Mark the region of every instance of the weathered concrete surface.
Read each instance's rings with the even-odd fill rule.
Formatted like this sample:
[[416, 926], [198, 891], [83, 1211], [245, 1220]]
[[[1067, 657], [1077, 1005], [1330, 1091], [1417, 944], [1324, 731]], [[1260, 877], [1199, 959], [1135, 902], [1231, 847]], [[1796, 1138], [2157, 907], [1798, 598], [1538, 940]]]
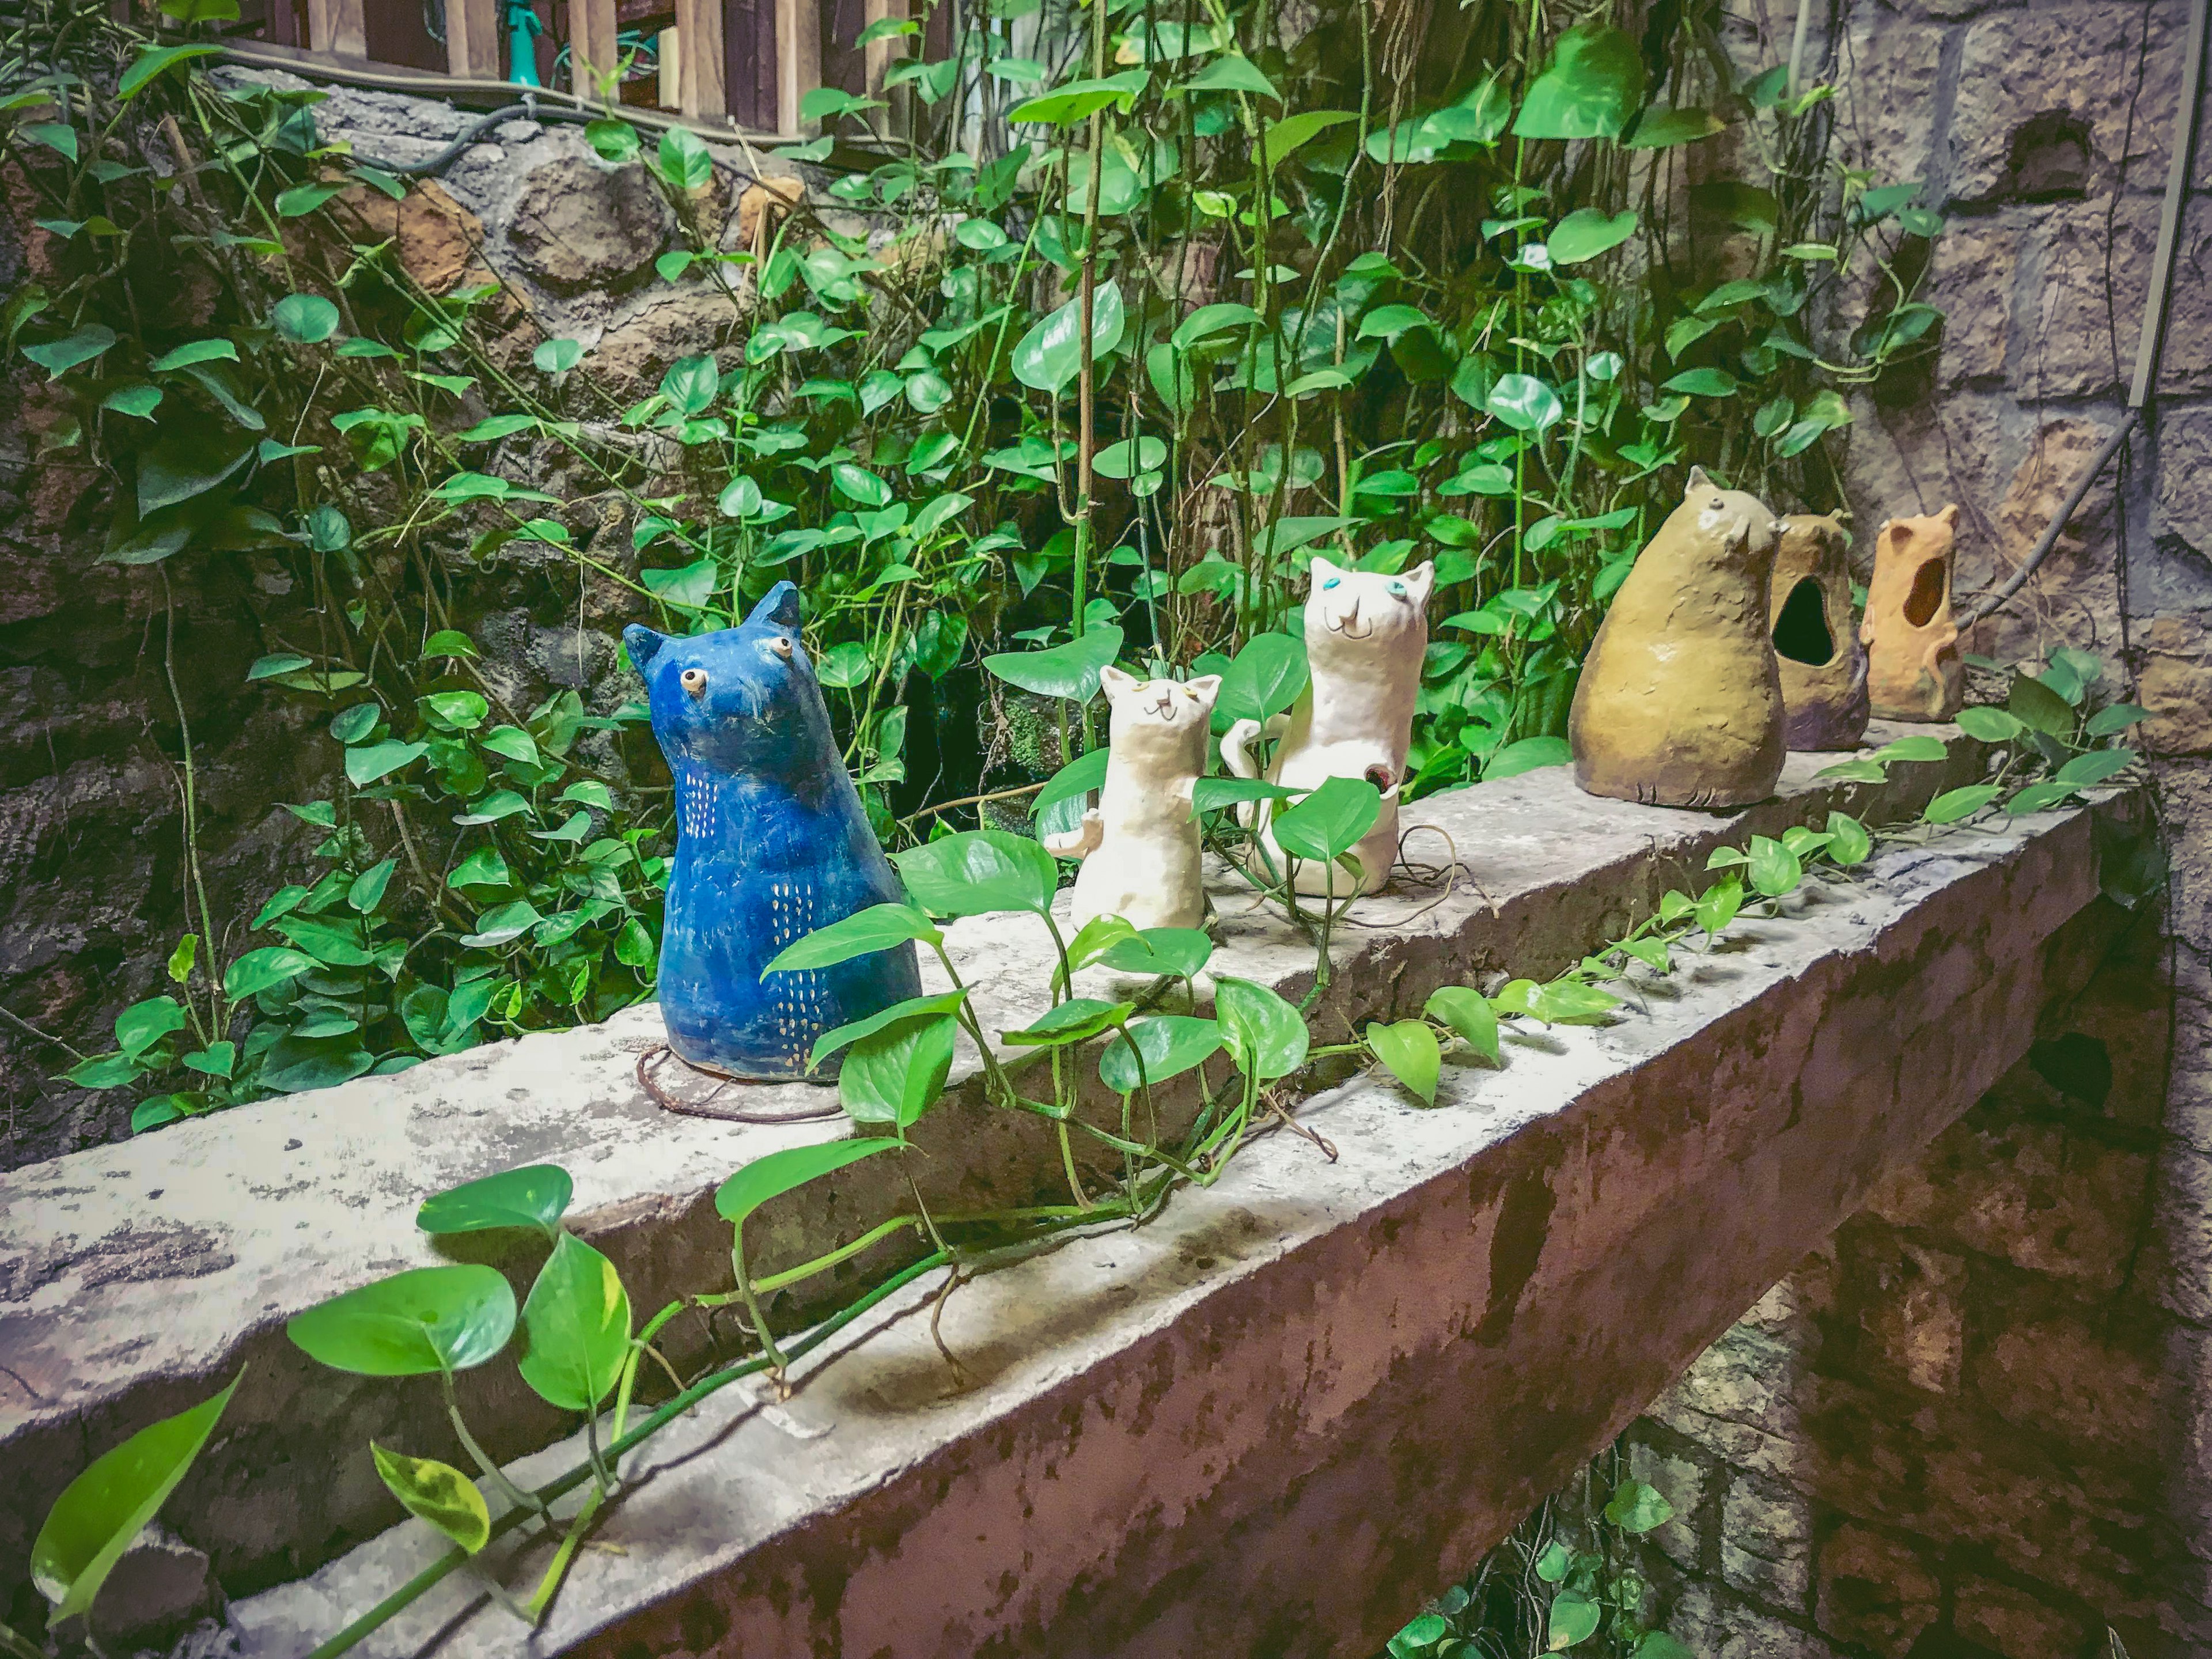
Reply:
[[[211, 1556], [233, 1593], [303, 1573], [399, 1514], [365, 1460], [330, 1468], [333, 1449], [404, 1439], [418, 1455], [461, 1456], [422, 1427], [436, 1417], [434, 1384], [374, 1382], [318, 1368], [283, 1338], [284, 1320], [326, 1297], [402, 1267], [451, 1259], [413, 1225], [423, 1196], [526, 1162], [559, 1161], [577, 1180], [573, 1225], [614, 1257], [641, 1310], [728, 1285], [728, 1228], [712, 1211], [712, 1191], [732, 1170], [767, 1152], [847, 1132], [841, 1124], [743, 1127], [660, 1112], [635, 1081], [638, 1056], [659, 1041], [658, 1011], [647, 1006], [600, 1025], [486, 1047], [406, 1072], [172, 1127], [157, 1138], [98, 1149], [0, 1176], [0, 1460], [15, 1500], [0, 1507], [0, 1562], [21, 1562], [46, 1506], [88, 1458], [251, 1367], [219, 1437], [169, 1508], [181, 1534]], [[1929, 794], [1972, 775], [1980, 750], [1961, 740], [1948, 763], [1899, 767], [1891, 785], [1838, 787], [1810, 780], [1831, 757], [1795, 756], [1777, 799], [1729, 818], [1583, 796], [1562, 768], [1431, 799], [1407, 815], [1442, 829], [1463, 865], [1459, 883], [1364, 900], [1339, 935], [1334, 981], [1314, 1022], [1326, 1037], [1418, 1011], [1432, 988], [1503, 969], [1547, 977], [1646, 915], [1667, 888], [1698, 886], [1711, 848], [1845, 806], [1876, 820], [1911, 815]], [[1065, 1198], [1059, 1152], [1046, 1124], [981, 1107], [970, 1082], [917, 1128], [919, 1180], [933, 1206], [975, 1209]], [[904, 1187], [887, 1160], [870, 1160], [768, 1208], [748, 1235], [763, 1271], [823, 1252], [906, 1206]], [[1040, 1010], [1054, 957], [1040, 925], [996, 916], [954, 928], [951, 945], [989, 1030], [1023, 1025]], [[1215, 967], [1302, 994], [1313, 972], [1313, 949], [1224, 878], [1214, 895], [1224, 918]], [[465, 1375], [463, 1401], [502, 1457], [548, 1443], [567, 1426], [501, 1364]], [[830, 1107], [827, 1091], [793, 1085], [740, 1091], [748, 1110]], [[668, 1334], [678, 1364], [700, 1364], [718, 1349], [706, 1320], [686, 1316]], [[823, 1283], [824, 1297], [885, 1268], [888, 1245]], [[1449, 858], [1443, 836], [1413, 834], [1407, 856]], [[538, 1262], [526, 1252], [500, 1260], [522, 1291]], [[461, 1241], [480, 1260], [495, 1244]]]
[[[1814, 893], [1799, 919], [1758, 921], [1644, 992], [1649, 1013], [1510, 1040], [1503, 1071], [1451, 1065], [1433, 1111], [1374, 1079], [1318, 1097], [1301, 1114], [1340, 1150], [1336, 1163], [1288, 1135], [1252, 1147], [1210, 1192], [1181, 1194], [1154, 1225], [1079, 1239], [962, 1288], [942, 1312], [957, 1375], [932, 1343], [927, 1285], [850, 1334], [775, 1413], [738, 1384], [672, 1428], [599, 1536], [620, 1553], [591, 1553], [537, 1638], [452, 1581], [357, 1652], [506, 1654], [937, 1656], [1367, 1653], [1657, 1394], [1737, 1313], [1967, 1105], [2030, 1042], [2037, 1013], [2081, 969], [2067, 925], [2097, 894], [2090, 812], [2081, 811], [1885, 856], [1864, 884]], [[426, 1529], [410, 1522], [314, 1576], [233, 1607], [246, 1656], [295, 1656], [378, 1599], [435, 1553]], [[525, 1466], [538, 1480], [581, 1457], [574, 1441]]]

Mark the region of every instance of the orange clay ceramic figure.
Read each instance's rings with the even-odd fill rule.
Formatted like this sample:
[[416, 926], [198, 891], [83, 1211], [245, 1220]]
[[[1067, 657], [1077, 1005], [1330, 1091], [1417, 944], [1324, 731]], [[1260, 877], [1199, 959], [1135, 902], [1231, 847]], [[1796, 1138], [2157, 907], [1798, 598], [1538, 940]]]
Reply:
[[1963, 664], [1950, 604], [1959, 508], [1949, 504], [1935, 515], [1887, 520], [1878, 532], [1875, 568], [1860, 636], [1868, 647], [1872, 713], [1875, 717], [1914, 722], [1941, 722], [1951, 720], [1963, 705]]

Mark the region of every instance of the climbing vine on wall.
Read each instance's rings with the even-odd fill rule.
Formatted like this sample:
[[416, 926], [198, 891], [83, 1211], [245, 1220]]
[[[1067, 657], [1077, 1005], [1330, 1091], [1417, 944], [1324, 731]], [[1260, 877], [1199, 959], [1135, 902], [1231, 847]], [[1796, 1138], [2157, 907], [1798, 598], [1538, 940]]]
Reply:
[[[97, 460], [118, 505], [102, 560], [144, 569], [167, 607], [168, 562], [278, 555], [310, 586], [313, 633], [274, 639], [249, 681], [322, 709], [337, 788], [289, 810], [320, 831], [316, 870], [245, 917], [212, 915], [188, 846], [189, 934], [169, 963], [175, 989], [134, 1006], [75, 1081], [137, 1092], [139, 1127], [609, 1012], [651, 991], [667, 796], [629, 767], [622, 733], [643, 711], [564, 694], [518, 707], [466, 629], [472, 591], [525, 569], [592, 616], [648, 613], [676, 630], [723, 625], [779, 577], [803, 586], [818, 669], [878, 828], [895, 845], [945, 830], [993, 731], [909, 730], [922, 685], [939, 728], [1009, 705], [1043, 728], [1043, 771], [1091, 746], [1097, 670], [1114, 659], [1230, 675], [1220, 719], [1277, 713], [1304, 684], [1302, 642], [1284, 627], [1313, 553], [1385, 572], [1432, 558], [1443, 611], [1424, 674], [1410, 795], [1557, 761], [1578, 658], [1678, 469], [1693, 459], [1777, 501], [1832, 505], [1844, 390], [1923, 349], [1936, 313], [1912, 297], [1911, 245], [1940, 228], [1906, 184], [1867, 179], [1826, 159], [1830, 84], [1730, 68], [1695, 9], [1639, 37], [1639, 19], [1475, 6], [1419, 37], [1352, 7], [1294, 33], [1273, 7], [957, 5], [939, 37], [909, 21], [871, 26], [896, 46], [946, 38], [947, 55], [904, 58], [878, 102], [830, 88], [807, 100], [826, 135], [787, 154], [799, 166], [874, 156], [827, 185], [872, 231], [775, 196], [741, 246], [722, 231], [723, 164], [688, 130], [643, 134], [611, 109], [586, 135], [607, 163], [647, 167], [687, 232], [656, 280], [724, 291], [748, 324], [735, 356], [679, 360], [642, 401], [619, 403], [576, 339], [525, 339], [496, 279], [434, 297], [344, 211], [349, 197], [409, 187], [318, 130], [315, 94], [207, 74], [228, 0], [170, 0], [158, 42], [98, 11], [34, 0], [8, 27], [5, 154], [41, 200], [45, 277], [10, 298], [7, 339], [70, 404], [47, 441]], [[186, 276], [215, 292], [204, 317], [179, 318], [155, 290]], [[1043, 816], [1078, 810], [1074, 779], [1045, 797]]]

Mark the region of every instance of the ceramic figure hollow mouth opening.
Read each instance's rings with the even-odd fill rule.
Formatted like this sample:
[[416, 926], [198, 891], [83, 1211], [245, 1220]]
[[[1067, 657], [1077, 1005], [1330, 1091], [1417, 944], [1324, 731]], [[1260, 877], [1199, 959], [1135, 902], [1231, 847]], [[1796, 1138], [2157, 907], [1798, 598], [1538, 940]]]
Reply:
[[1570, 739], [1577, 784], [1589, 793], [1658, 805], [1716, 808], [1748, 805], [1772, 793], [1784, 759], [1784, 704], [1769, 617], [1769, 591], [1782, 526], [1755, 496], [1721, 489], [1693, 466], [1683, 500], [1639, 556], [1613, 600], [1583, 665], [1570, 714]]
[[1885, 521], [1877, 535], [1875, 568], [1860, 637], [1868, 648], [1871, 710], [1876, 717], [1916, 722], [1942, 722], [1954, 718], [1964, 703], [1964, 666], [1951, 605], [1959, 507], [1949, 504], [1936, 514]]
[[1867, 657], [1854, 622], [1845, 531], [1836, 518], [1801, 514], [1784, 517], [1771, 586], [1770, 623], [1784, 702], [1785, 745], [1790, 750], [1849, 750], [1857, 745], [1869, 718]]
[[905, 897], [842, 760], [820, 689], [799, 637], [799, 591], [781, 581], [738, 628], [677, 638], [635, 624], [624, 630], [628, 655], [647, 684], [653, 728], [673, 775], [678, 831], [666, 897], [658, 993], [671, 1049], [693, 1066], [723, 1076], [765, 1081], [802, 1078], [814, 1040], [823, 1031], [921, 993], [913, 943], [826, 968], [762, 975], [767, 963], [793, 940], [870, 906]]

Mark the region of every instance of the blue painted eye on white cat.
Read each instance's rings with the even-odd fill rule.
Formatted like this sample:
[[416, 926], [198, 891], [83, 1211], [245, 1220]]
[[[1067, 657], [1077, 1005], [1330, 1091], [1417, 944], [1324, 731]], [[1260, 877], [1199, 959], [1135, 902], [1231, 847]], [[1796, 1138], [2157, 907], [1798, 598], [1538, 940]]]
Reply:
[[1340, 585], [1341, 578], [1333, 576], [1325, 580], [1322, 585], [1323, 591], [1333, 590]]
[[1388, 590], [1395, 598], [1406, 598], [1407, 591], [1404, 584], [1397, 580], [1393, 580], [1388, 584]]

